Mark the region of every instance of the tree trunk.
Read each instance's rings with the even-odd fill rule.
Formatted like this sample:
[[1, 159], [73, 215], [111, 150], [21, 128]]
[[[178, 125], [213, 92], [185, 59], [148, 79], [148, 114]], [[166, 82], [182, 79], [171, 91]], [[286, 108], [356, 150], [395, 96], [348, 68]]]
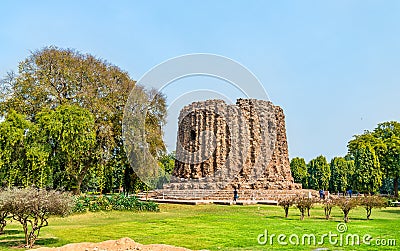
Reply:
[[0, 234], [4, 234], [4, 228], [5, 228], [7, 223], [6, 220], [3, 220], [0, 224]]
[[326, 218], [328, 221], [330, 219], [331, 209], [332, 208], [326, 208], [324, 209]]
[[25, 237], [25, 246], [26, 244], [25, 248], [29, 248], [29, 241], [28, 228], [27, 223], [23, 223], [23, 229]]
[[72, 190], [73, 194], [76, 195], [80, 195], [81, 191], [81, 185], [83, 181], [83, 177], [81, 178], [76, 179], [76, 185]]
[[1, 213], [0, 228], [0, 234], [4, 234], [4, 228], [6, 227], [7, 223], [6, 218], [8, 214], [7, 212], [3, 212]]
[[285, 218], [288, 218], [288, 214], [289, 208], [287, 207], [284, 208], [285, 212]]
[[349, 219], [348, 216], [348, 212], [346, 213], [344, 213], [344, 222], [347, 223], [348, 223]]
[[394, 179], [394, 195], [397, 199], [399, 197], [398, 194], [398, 181], [399, 177], [397, 175]]

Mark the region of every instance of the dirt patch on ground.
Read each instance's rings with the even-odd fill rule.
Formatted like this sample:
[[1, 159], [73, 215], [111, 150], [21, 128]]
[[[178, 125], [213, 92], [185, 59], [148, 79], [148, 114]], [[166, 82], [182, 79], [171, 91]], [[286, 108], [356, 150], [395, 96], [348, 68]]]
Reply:
[[118, 240], [110, 240], [98, 243], [88, 243], [90, 242], [72, 244], [68, 244], [64, 246], [55, 248], [42, 247], [42, 248], [34, 249], [32, 250], [41, 251], [131, 251], [135, 250], [148, 251], [190, 251], [189, 249], [167, 245], [161, 244], [155, 244], [145, 245], [137, 243], [133, 240], [129, 238], [122, 238]]

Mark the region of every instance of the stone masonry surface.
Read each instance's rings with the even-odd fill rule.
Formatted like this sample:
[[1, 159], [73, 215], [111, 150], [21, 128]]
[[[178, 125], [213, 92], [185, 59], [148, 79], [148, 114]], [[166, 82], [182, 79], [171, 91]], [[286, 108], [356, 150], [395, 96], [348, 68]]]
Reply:
[[223, 100], [211, 100], [195, 102], [185, 107], [180, 111], [176, 153], [177, 158], [171, 183], [164, 185], [164, 189], [180, 190], [195, 189], [218, 190], [229, 190], [236, 188], [243, 190], [290, 190], [301, 189], [301, 184], [294, 183], [290, 169], [285, 124], [285, 116], [282, 108], [274, 105], [269, 101], [250, 99], [238, 99], [235, 105], [227, 105]]

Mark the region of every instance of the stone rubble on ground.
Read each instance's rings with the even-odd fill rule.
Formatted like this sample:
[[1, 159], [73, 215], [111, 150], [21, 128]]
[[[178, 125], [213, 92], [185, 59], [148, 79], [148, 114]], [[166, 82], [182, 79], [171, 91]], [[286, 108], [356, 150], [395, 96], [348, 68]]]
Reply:
[[31, 249], [28, 251], [134, 251], [138, 250], [143, 251], [190, 251], [190, 249], [168, 245], [162, 244], [153, 244], [145, 245], [138, 243], [131, 239], [126, 237], [127, 238], [122, 238], [118, 240], [110, 240], [98, 243], [88, 243], [90, 242], [68, 244], [64, 246], [60, 247], [52, 247], [54, 248], [43, 247], [35, 249]]

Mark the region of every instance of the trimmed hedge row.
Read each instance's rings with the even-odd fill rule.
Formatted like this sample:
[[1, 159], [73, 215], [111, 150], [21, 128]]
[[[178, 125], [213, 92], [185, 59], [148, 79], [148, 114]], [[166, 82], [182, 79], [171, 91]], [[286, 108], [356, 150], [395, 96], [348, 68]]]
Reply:
[[150, 201], [140, 201], [137, 197], [131, 196], [127, 197], [122, 194], [107, 196], [96, 196], [84, 195], [76, 198], [74, 207], [72, 212], [83, 212], [92, 211], [90, 212], [105, 211], [117, 210], [119, 211], [123, 210], [134, 211], [145, 211], [158, 212], [159, 210], [158, 204]]

